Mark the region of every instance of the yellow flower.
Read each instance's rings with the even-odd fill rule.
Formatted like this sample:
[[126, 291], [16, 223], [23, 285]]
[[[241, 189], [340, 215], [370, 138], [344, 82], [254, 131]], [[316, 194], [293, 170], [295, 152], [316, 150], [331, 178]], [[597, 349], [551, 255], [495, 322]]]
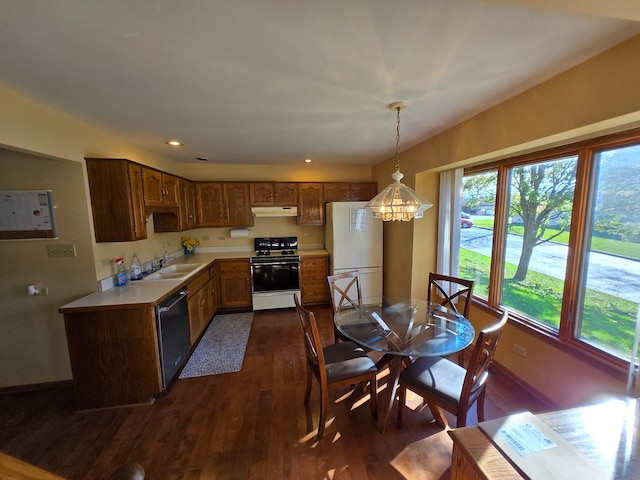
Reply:
[[196, 239], [191, 238], [187, 237], [182, 237], [182, 246], [188, 250], [193, 250], [196, 246], [200, 245], [200, 242]]

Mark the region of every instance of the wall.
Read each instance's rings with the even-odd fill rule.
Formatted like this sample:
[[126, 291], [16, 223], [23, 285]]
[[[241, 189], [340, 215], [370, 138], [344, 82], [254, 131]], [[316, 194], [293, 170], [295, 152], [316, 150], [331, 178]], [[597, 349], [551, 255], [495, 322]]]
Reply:
[[[640, 50], [640, 36], [636, 36], [591, 59], [401, 153], [401, 169], [408, 185], [412, 185], [434, 204], [422, 220], [413, 222], [413, 227], [391, 224], [385, 225], [385, 251], [394, 253], [393, 257], [385, 256], [385, 287], [390, 284], [410, 286], [413, 294], [425, 297], [428, 272], [436, 269], [435, 236], [437, 229], [438, 172], [445, 169], [482, 163], [534, 150], [640, 126], [640, 65], [638, 54]], [[583, 362], [515, 327], [508, 326], [496, 359], [560, 406], [571, 406], [583, 402], [603, 392], [616, 394], [624, 391], [624, 381], [612, 377], [590, 364]], [[374, 176], [381, 186], [387, 184], [395, 159], [389, 159], [374, 168]], [[514, 341], [528, 349], [524, 359], [513, 352]], [[478, 311], [474, 308], [471, 319], [475, 321]], [[396, 253], [411, 249], [410, 255]]]
[[[43, 239], [0, 241], [0, 305], [0, 386], [17, 385], [65, 380], [71, 378], [63, 318], [57, 312], [58, 306], [68, 302], [83, 294], [90, 293], [95, 285], [95, 272], [93, 268], [92, 241], [89, 225], [86, 220], [88, 213], [83, 189], [67, 188], [71, 185], [82, 185], [82, 165], [76, 162], [53, 160], [0, 149], [0, 189], [8, 190], [52, 189], [59, 240]], [[75, 243], [77, 257], [49, 258], [45, 245], [58, 243]], [[49, 294], [45, 296], [27, 296], [27, 285], [34, 283], [38, 287], [47, 286]]]

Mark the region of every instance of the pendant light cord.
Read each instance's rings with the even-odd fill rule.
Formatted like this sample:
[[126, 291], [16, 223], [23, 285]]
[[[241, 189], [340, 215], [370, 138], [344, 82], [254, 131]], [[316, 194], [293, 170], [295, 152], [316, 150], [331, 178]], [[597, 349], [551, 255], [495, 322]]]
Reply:
[[399, 170], [399, 158], [400, 128], [400, 113], [401, 107], [396, 107], [397, 115], [396, 137], [396, 164], [395, 168], [398, 172]]

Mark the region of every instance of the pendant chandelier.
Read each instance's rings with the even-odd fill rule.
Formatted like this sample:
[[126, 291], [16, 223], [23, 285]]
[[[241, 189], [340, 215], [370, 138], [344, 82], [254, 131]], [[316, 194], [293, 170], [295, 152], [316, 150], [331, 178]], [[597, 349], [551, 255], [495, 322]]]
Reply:
[[399, 101], [390, 104], [388, 109], [397, 111], [396, 142], [396, 164], [394, 173], [391, 176], [394, 181], [365, 205], [370, 209], [374, 218], [380, 218], [384, 221], [409, 221], [415, 218], [422, 218], [423, 212], [432, 206], [426, 199], [399, 181], [405, 176], [400, 172], [399, 164], [400, 120], [400, 110], [405, 109], [408, 103]]

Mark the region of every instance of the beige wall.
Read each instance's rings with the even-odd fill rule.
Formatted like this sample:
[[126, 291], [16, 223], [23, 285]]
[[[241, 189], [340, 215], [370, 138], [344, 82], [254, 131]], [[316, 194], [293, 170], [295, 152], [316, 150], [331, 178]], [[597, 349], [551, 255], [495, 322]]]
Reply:
[[[423, 218], [409, 227], [392, 224], [385, 225], [385, 252], [393, 252], [393, 257], [385, 256], [385, 288], [390, 285], [412, 286], [412, 293], [424, 296], [429, 272], [436, 269], [436, 243], [438, 195], [438, 172], [444, 169], [482, 163], [511, 155], [640, 126], [640, 35], [446, 131], [402, 153], [401, 166], [407, 184], [412, 185], [435, 205]], [[569, 406], [581, 403], [604, 392], [617, 394], [624, 391], [624, 382], [512, 326], [508, 326], [496, 356], [497, 360], [560, 406]], [[385, 185], [394, 165], [393, 158], [374, 168], [375, 177], [381, 186]], [[527, 357], [523, 358], [513, 353], [513, 342], [527, 348]], [[475, 308], [471, 320], [482, 322], [482, 314]], [[413, 252], [406, 255], [407, 248]]]

